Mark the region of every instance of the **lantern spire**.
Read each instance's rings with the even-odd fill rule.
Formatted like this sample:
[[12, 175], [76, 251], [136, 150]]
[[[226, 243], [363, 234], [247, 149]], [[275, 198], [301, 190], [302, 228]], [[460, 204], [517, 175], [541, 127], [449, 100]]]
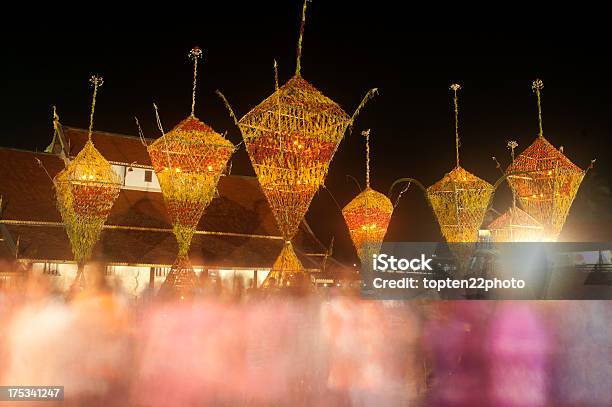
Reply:
[[297, 58], [295, 75], [300, 77], [301, 65], [301, 61], [302, 47], [303, 37], [305, 26], [307, 3], [312, 0], [304, 0], [299, 35], [297, 49]]
[[[515, 148], [519, 146], [517, 142], [512, 140], [508, 142], [507, 146], [511, 151], [511, 163], [514, 164], [515, 158]], [[512, 192], [513, 201], [512, 204], [513, 209], [516, 208], [516, 193], [514, 188], [511, 188]]]
[[93, 125], [93, 121], [95, 109], [97, 94], [98, 88], [103, 85], [103, 78], [100, 76], [92, 75], [90, 79], [90, 83], [91, 83], [94, 89], [92, 99], [92, 103], [90, 116], [90, 120], [88, 132], [88, 140], [91, 141], [92, 137]]
[[543, 81], [539, 79], [535, 79], [532, 84], [532, 88], [537, 97], [538, 110], [539, 130], [539, 137], [543, 137], [542, 113], [541, 104], [541, 90], [543, 89], [544, 85], [543, 86]]
[[454, 103], [455, 123], [455, 133], [456, 155], [456, 165], [458, 168], [460, 164], [459, 155], [459, 148], [460, 144], [459, 133], [459, 121], [458, 104], [458, 100], [457, 91], [461, 89], [460, 85], [455, 83], [451, 85], [449, 89], [453, 91], [454, 94], [453, 99]]
[[370, 129], [367, 129], [369, 130], [362, 131], [362, 135], [365, 136], [366, 140], [366, 189], [370, 189], [370, 146], [369, 141], [370, 133]]
[[195, 109], [196, 94], [197, 80], [197, 76], [198, 60], [202, 58], [203, 51], [198, 47], [196, 46], [190, 50], [188, 56], [192, 60], [194, 64], [193, 73], [193, 78], [192, 99], [191, 112], [190, 116], [195, 117], [194, 113]]

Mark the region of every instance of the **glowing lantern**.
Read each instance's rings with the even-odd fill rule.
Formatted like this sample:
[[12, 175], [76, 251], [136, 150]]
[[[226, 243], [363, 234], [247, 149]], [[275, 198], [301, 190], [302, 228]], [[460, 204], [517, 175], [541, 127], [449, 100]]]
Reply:
[[542, 240], [543, 230], [543, 226], [536, 220], [527, 213], [514, 205], [488, 225], [488, 229], [490, 230], [493, 241], [498, 242], [537, 242]]
[[[513, 191], [513, 197], [512, 206], [505, 212], [490, 223], [488, 228], [490, 231], [493, 241], [498, 242], [536, 242], [542, 240], [543, 234], [543, 227], [540, 223], [527, 213], [516, 206], [516, 196]], [[512, 163], [515, 159], [514, 150], [518, 145], [515, 141], [510, 141], [507, 146], [511, 151]]]
[[586, 172], [574, 164], [563, 154], [562, 149], [557, 149], [544, 138], [542, 128], [541, 99], [540, 91], [543, 87], [542, 81], [538, 79], [533, 82], [532, 87], [537, 96], [539, 117], [539, 134], [535, 141], [521, 153], [507, 169], [508, 181], [514, 193], [518, 198], [524, 210], [544, 226], [547, 240], [556, 241], [562, 229], [574, 199]]
[[447, 174], [439, 181], [427, 189], [427, 195], [446, 241], [450, 243], [468, 243], [477, 241], [478, 231], [481, 225], [493, 191], [492, 185], [470, 173], [458, 165], [457, 167]]
[[[190, 56], [194, 62], [194, 79], [191, 115], [182, 121], [171, 130], [151, 144], [148, 149], [173, 226], [179, 249], [177, 263], [171, 268], [181, 275], [188, 273], [194, 274], [187, 259], [188, 251], [197, 226], [205, 210], [214, 197], [219, 178], [224, 171], [228, 161], [234, 150], [234, 146], [221, 135], [199, 120], [194, 116], [198, 60], [203, 53], [196, 47], [190, 51]], [[182, 281], [195, 282], [195, 275], [188, 278], [174, 278], [172, 272], [166, 279], [164, 290], [169, 289], [183, 291], [187, 288]]]
[[426, 193], [429, 201], [440, 226], [442, 234], [448, 243], [468, 243], [477, 241], [478, 231], [483, 221], [485, 213], [494, 190], [493, 186], [462, 168], [459, 163], [458, 105], [457, 92], [461, 86], [457, 84], [453, 84], [450, 89], [454, 91], [456, 150], [457, 166], [439, 181], [427, 188]]
[[93, 120], [98, 87], [102, 85], [104, 79], [93, 75], [90, 81], [94, 87], [88, 135], [88, 140], [81, 151], [77, 155], [64, 169], [55, 176], [54, 183], [56, 194], [57, 206], [65, 226], [75, 260], [79, 267], [74, 283], [84, 285], [83, 266], [90, 259], [93, 248], [100, 238], [105, 222], [120, 191], [121, 181], [119, 175], [113, 171], [111, 164], [105, 159], [95, 147], [92, 142]]
[[[247, 151], [260, 185], [269, 203], [280, 231], [286, 243], [292, 239], [305, 215], [315, 194], [323, 184], [331, 161], [347, 129], [353, 122], [363, 105], [376, 93], [376, 89], [369, 91], [351, 118], [336, 102], [324, 95], [312, 85], [301, 77], [301, 54], [307, 1], [304, 1], [298, 45], [296, 73], [286, 84], [279, 88], [277, 74], [275, 92], [255, 107], [237, 122], [243, 137]], [[231, 107], [220, 93], [230, 111]]]
[[280, 288], [294, 286], [296, 281], [302, 274], [304, 269], [294, 250], [292, 245], [290, 242], [286, 242], [271, 269], [271, 270], [262, 284], [262, 288]]
[[366, 189], [359, 194], [343, 208], [342, 213], [349, 231], [352, 241], [362, 263], [370, 260], [372, 254], [379, 252], [384, 238], [394, 209], [392, 204], [388, 197], [383, 194], [372, 189], [370, 185], [369, 130], [362, 133], [366, 138]]

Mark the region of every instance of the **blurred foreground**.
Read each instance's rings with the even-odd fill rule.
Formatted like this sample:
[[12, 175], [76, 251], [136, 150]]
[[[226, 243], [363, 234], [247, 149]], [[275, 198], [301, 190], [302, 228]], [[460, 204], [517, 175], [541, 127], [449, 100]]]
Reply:
[[482, 301], [423, 302], [363, 301], [357, 297], [331, 292], [286, 297], [256, 294], [226, 295], [220, 292], [192, 301], [157, 301], [152, 298], [136, 301], [100, 281], [67, 299], [51, 290], [44, 277], [30, 277], [17, 287], [0, 289], [0, 385], [64, 385], [67, 406], [460, 406], [612, 406], [612, 303], [603, 301], [492, 302]]

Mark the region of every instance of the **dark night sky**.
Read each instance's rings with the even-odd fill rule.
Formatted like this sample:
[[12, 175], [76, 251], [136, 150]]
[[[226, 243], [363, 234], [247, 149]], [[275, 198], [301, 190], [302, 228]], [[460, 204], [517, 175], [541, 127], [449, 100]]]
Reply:
[[[404, 13], [390, 11], [384, 3], [352, 4], [349, 15], [344, 3], [317, 1], [309, 4], [301, 75], [351, 114], [368, 88], [379, 87], [380, 95], [368, 105], [356, 123], [355, 132], [344, 139], [331, 165], [327, 185], [342, 206], [358, 192], [354, 184], [345, 177], [350, 173], [364, 183], [364, 145], [361, 129], [372, 128], [373, 188], [386, 193], [393, 180], [402, 176], [416, 177], [429, 186], [454, 166], [454, 144], [450, 83], [456, 81], [464, 85], [460, 97], [463, 167], [492, 183], [500, 176], [490, 157], [496, 155], [504, 165], [508, 162], [507, 140], [517, 140], [521, 152], [537, 135], [537, 108], [530, 81], [538, 76], [546, 83], [543, 95], [544, 133], [554, 145], [564, 145], [566, 154], [583, 169], [594, 156], [598, 158], [596, 171], [609, 181], [612, 122], [611, 81], [612, 61], [605, 35], [597, 32], [553, 29], [526, 33], [520, 23], [498, 31], [478, 26], [473, 33], [451, 32], [452, 26], [427, 26], [428, 31], [408, 31], [418, 16], [407, 19]], [[166, 129], [190, 113], [191, 66], [185, 54], [196, 43], [205, 50], [205, 61], [201, 70], [197, 116], [237, 143], [242, 139], [213, 90], [222, 89], [239, 117], [273, 91], [273, 58], [278, 60], [281, 83], [289, 79], [295, 68], [295, 48], [301, 8], [300, 0], [278, 4], [270, 2], [224, 3], [203, 11], [190, 24], [168, 17], [169, 22], [114, 21], [92, 26], [83, 23], [36, 25], [35, 29], [22, 25], [2, 34], [3, 61], [0, 65], [0, 118], [2, 122], [0, 145], [42, 150], [52, 137], [51, 106], [56, 104], [63, 124], [87, 127], [91, 90], [86, 79], [92, 73], [101, 73], [106, 80], [98, 98], [95, 125], [96, 129], [135, 135], [134, 115], [138, 116], [148, 137], [156, 137], [152, 101], [158, 104]], [[388, 236], [395, 240], [438, 240], [434, 219], [417, 189], [412, 189], [404, 197], [395, 214]], [[349, 260], [354, 257], [341, 215], [326, 191], [319, 192], [306, 218], [325, 244], [335, 234], [339, 257]], [[243, 148], [233, 157], [233, 174], [254, 174]], [[495, 206], [504, 210], [510, 196], [504, 186], [496, 197]]]

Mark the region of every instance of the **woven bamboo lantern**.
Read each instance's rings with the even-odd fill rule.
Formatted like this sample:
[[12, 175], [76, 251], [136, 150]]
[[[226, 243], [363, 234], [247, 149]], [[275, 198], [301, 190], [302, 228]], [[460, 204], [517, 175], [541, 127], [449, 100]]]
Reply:
[[[194, 116], [196, 91], [198, 61], [202, 56], [202, 51], [196, 47], [188, 53], [194, 64], [194, 72], [191, 115], [150, 145], [148, 151], [159, 182], [169, 215], [173, 224], [173, 231], [179, 247], [177, 263], [173, 266], [164, 283], [163, 290], [181, 291], [182, 297], [188, 288], [183, 282], [195, 283], [196, 279], [187, 257], [192, 238], [203, 213], [214, 197], [219, 178], [225, 170], [227, 163], [235, 148], [231, 142]], [[186, 278], [184, 274], [191, 274]]]
[[456, 156], [456, 167], [441, 179], [426, 190], [426, 194], [440, 226], [442, 234], [448, 243], [468, 243], [477, 242], [478, 231], [484, 219], [485, 213], [494, 190], [492, 185], [467, 171], [460, 166], [459, 155], [458, 110], [458, 103], [457, 92], [461, 86], [457, 84], [452, 84], [451, 89], [454, 93]]
[[369, 141], [370, 129], [361, 133], [366, 137], [366, 189], [358, 195], [343, 208], [342, 213], [353, 243], [362, 264], [368, 261], [372, 255], [379, 252], [386, 233], [394, 209], [392, 204], [388, 197], [370, 187], [370, 152]]
[[[244, 140], [246, 148], [261, 188], [267, 199], [275, 218], [278, 227], [286, 243], [284, 250], [289, 252], [288, 244], [296, 233], [306, 213], [315, 194], [324, 183], [332, 159], [347, 129], [351, 126], [362, 107], [378, 91], [374, 88], [368, 92], [353, 115], [349, 116], [337, 103], [323, 94], [301, 76], [301, 62], [302, 42], [306, 15], [307, 1], [304, 1], [297, 51], [297, 61], [295, 74], [287, 83], [279, 87], [275, 61], [275, 92], [260, 103], [240, 119], [236, 121]], [[219, 93], [224, 100], [231, 113], [231, 108], [225, 98]]]
[[[543, 236], [543, 226], [529, 214], [517, 207], [516, 202], [516, 196], [513, 191], [512, 206], [505, 212], [490, 223], [488, 228], [491, 234], [493, 241], [498, 243], [505, 242], [537, 242], [542, 240]], [[514, 141], [510, 141], [507, 146], [511, 151], [512, 163], [515, 159], [514, 149], [519, 145]]]
[[537, 242], [542, 239], [543, 231], [543, 226], [527, 213], [514, 205], [488, 225], [493, 241], [498, 243], [507, 242]]
[[88, 135], [88, 140], [81, 151], [77, 155], [64, 169], [55, 176], [54, 183], [58, 208], [65, 226], [75, 260], [79, 266], [75, 283], [84, 284], [83, 271], [84, 264], [90, 259], [93, 248], [100, 238], [105, 222], [120, 191], [121, 180], [118, 174], [114, 172], [111, 165], [100, 153], [95, 147], [92, 141], [93, 121], [97, 92], [103, 81], [102, 77], [92, 76], [90, 81], [94, 87]]
[[539, 134], [535, 141], [524, 151], [515, 160], [507, 169], [509, 183], [514, 193], [518, 198], [525, 211], [543, 225], [545, 229], [546, 240], [556, 241], [562, 229], [575, 197], [586, 172], [574, 164], [563, 154], [562, 149], [556, 149], [543, 135], [541, 105], [541, 91], [543, 87], [542, 81], [538, 79], [533, 82], [532, 87], [537, 96], [539, 119]]

